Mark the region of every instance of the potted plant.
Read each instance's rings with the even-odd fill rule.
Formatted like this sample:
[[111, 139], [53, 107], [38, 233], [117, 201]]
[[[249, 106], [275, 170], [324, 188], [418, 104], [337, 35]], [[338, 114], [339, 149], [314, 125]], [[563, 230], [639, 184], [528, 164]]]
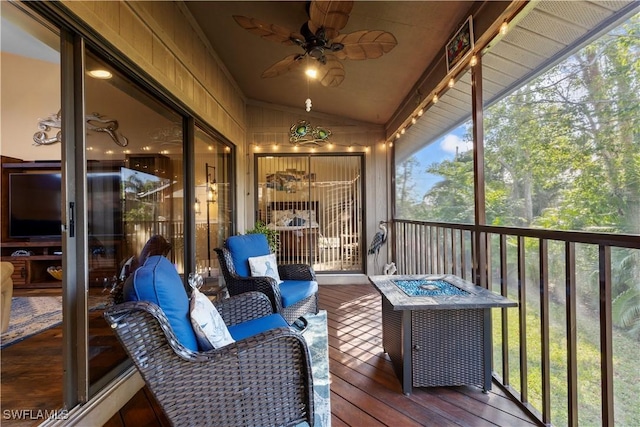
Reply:
[[268, 227], [261, 221], [257, 221], [252, 229], [247, 230], [245, 234], [263, 234], [267, 237], [268, 244], [272, 253], [277, 253], [279, 246], [279, 233], [275, 230]]

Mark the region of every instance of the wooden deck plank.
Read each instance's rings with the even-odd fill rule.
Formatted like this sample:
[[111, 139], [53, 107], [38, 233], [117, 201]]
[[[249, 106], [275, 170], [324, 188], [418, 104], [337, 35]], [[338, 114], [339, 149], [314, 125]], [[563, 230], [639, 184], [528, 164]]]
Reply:
[[[319, 306], [328, 312], [329, 363], [331, 378], [332, 427], [363, 426], [461, 426], [472, 427], [495, 426], [536, 426], [498, 387], [486, 394], [478, 387], [450, 387], [416, 388], [410, 396], [404, 395], [389, 358], [382, 348], [380, 296], [371, 285], [329, 285], [319, 287]], [[28, 398], [31, 406], [49, 409], [59, 406], [62, 398], [62, 360], [60, 352], [61, 328], [53, 328], [33, 338], [2, 350], [2, 407], [25, 405]], [[157, 403], [147, 388], [143, 388], [104, 427], [169, 426], [168, 422]], [[102, 331], [96, 318], [92, 332], [94, 343], [103, 347], [113, 345], [113, 338], [106, 322]], [[3, 420], [3, 426], [36, 425], [29, 423]], [[24, 391], [23, 384], [31, 384], [28, 396]], [[112, 353], [106, 347], [102, 357]], [[121, 350], [117, 348], [112, 354], [116, 357]], [[38, 387], [42, 382], [48, 384], [47, 388]]]

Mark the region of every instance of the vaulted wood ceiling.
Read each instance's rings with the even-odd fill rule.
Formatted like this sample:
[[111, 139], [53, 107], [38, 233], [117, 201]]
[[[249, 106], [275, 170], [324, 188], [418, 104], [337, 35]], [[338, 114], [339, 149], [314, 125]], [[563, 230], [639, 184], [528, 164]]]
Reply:
[[[288, 55], [304, 52], [301, 47], [294, 45], [287, 46], [264, 39], [244, 29], [234, 20], [233, 15], [242, 15], [287, 28], [296, 33], [309, 18], [304, 1], [186, 1], [186, 5], [207, 38], [248, 100], [297, 108], [304, 112], [305, 100], [309, 95], [313, 102], [313, 111], [326, 113], [353, 120], [385, 126], [390, 137], [408, 118], [418, 99], [430, 95], [424, 90], [425, 81], [432, 78], [434, 64], [444, 62], [444, 46], [469, 15], [473, 14], [475, 27], [478, 14], [489, 8], [503, 10], [516, 7], [516, 2], [473, 1], [355, 1], [347, 23], [341, 34], [367, 29], [388, 31], [397, 38], [397, 47], [378, 58], [359, 61], [344, 59], [345, 79], [338, 87], [323, 87], [317, 82], [308, 82], [301, 69], [270, 78], [261, 78], [263, 71]], [[548, 1], [524, 3], [525, 11], [510, 26], [509, 32], [502, 40], [483, 53], [483, 74], [485, 102], [491, 102], [556, 63], [566, 54], [584, 44], [620, 20], [640, 10], [640, 2], [626, 0], [592, 1]], [[470, 118], [470, 78], [468, 72], [429, 112], [410, 128], [397, 145], [396, 158], [400, 160]], [[483, 35], [475, 28], [475, 40]]]
[[338, 87], [323, 87], [316, 81], [308, 82], [301, 69], [272, 78], [260, 78], [263, 71], [288, 55], [304, 52], [298, 45], [287, 46], [260, 38], [244, 29], [233, 20], [233, 15], [242, 15], [285, 27], [296, 33], [309, 18], [303, 1], [223, 1], [191, 1], [186, 4], [211, 44], [248, 99], [304, 109], [307, 95], [313, 100], [313, 110], [374, 124], [386, 124], [430, 63], [444, 54], [444, 46], [453, 33], [469, 15], [469, 11], [479, 2], [461, 1], [355, 1], [346, 26], [339, 33], [344, 34], [362, 30], [382, 30], [392, 33], [397, 40], [397, 47], [378, 58], [359, 61], [346, 59], [342, 61], [345, 71], [344, 81]]

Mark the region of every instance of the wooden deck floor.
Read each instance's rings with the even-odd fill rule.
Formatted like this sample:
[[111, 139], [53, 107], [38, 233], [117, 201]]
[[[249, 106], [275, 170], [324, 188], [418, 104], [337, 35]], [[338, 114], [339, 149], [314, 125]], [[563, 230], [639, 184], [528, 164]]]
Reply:
[[[383, 352], [381, 338], [380, 297], [372, 286], [366, 285], [320, 286], [320, 308], [328, 311], [329, 352], [330, 360], [332, 423], [333, 427], [350, 426], [528, 426], [537, 425], [496, 387], [486, 395], [478, 387], [452, 387], [418, 388], [409, 396], [402, 395], [400, 383], [394, 373], [388, 356]], [[169, 424], [146, 387], [135, 395], [127, 405], [110, 419], [104, 427], [125, 427], [168, 426]], [[37, 379], [52, 375], [52, 366], [61, 366], [61, 355], [55, 355], [56, 351], [47, 350], [47, 346], [55, 346], [55, 330], [49, 330], [50, 336], [38, 343], [32, 342], [47, 359], [47, 364], [31, 363], [29, 374], [19, 373]], [[5, 357], [11, 355], [3, 350], [2, 371], [2, 401], [5, 408], [5, 399], [17, 391], [5, 386], [5, 378], [12, 377], [11, 365]], [[48, 389], [53, 392], [50, 408], [60, 399], [61, 389]], [[23, 346], [19, 354], [26, 354], [30, 339], [9, 348]], [[3, 419], [2, 425], [26, 425], [18, 424]]]

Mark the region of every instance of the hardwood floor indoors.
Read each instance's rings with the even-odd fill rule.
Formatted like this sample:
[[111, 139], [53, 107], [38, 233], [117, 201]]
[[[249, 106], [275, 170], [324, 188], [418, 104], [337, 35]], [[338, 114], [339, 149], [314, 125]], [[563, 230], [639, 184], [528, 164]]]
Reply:
[[[410, 396], [402, 395], [400, 382], [394, 374], [390, 360], [382, 350], [380, 304], [380, 296], [371, 285], [320, 286], [319, 298], [320, 308], [328, 311], [329, 354], [330, 360], [332, 423], [333, 427], [348, 426], [526, 426], [537, 425], [495, 385], [487, 395], [478, 387], [451, 387], [415, 388]], [[41, 337], [26, 340], [2, 350], [3, 362], [18, 357], [38, 357], [29, 361], [30, 370], [26, 374], [22, 370], [20, 381], [42, 381], [46, 375], [47, 383], [57, 386], [49, 389], [51, 400], [47, 401], [47, 396], [36, 396], [51, 410], [62, 395], [58, 385], [62, 383], [61, 356], [59, 349], [60, 327], [43, 332]], [[145, 387], [123, 408], [106, 423], [104, 427], [163, 426], [169, 425], [149, 391]], [[11, 380], [5, 385], [5, 380], [17, 376], [13, 363], [2, 363], [2, 410], [16, 404], [11, 398], [14, 394]], [[37, 425], [37, 423], [21, 423], [3, 420], [3, 426]], [[28, 396], [33, 405], [35, 396]], [[109, 330], [105, 322], [105, 332]]]

